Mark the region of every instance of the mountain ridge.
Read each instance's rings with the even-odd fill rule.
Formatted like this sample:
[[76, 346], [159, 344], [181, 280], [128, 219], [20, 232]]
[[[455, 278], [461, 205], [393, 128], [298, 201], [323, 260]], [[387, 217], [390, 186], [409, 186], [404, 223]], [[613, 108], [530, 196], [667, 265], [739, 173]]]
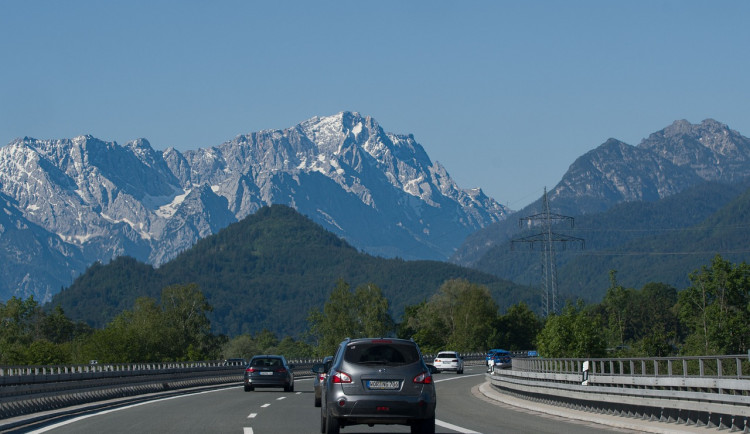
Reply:
[[[26, 221], [59, 238], [80, 260], [63, 270], [60, 261], [41, 266], [49, 268], [42, 275], [59, 277], [21, 281], [6, 275], [6, 283], [0, 286], [0, 298], [34, 295], [43, 301], [71, 282], [70, 276], [82, 272], [88, 264], [127, 255], [157, 265], [163, 264], [201, 239], [269, 204], [285, 204], [293, 207], [364, 250], [380, 256], [446, 260], [466, 235], [485, 225], [502, 219], [508, 210], [479, 190], [461, 190], [441, 164], [432, 162], [423, 147], [410, 135], [387, 133], [373, 118], [353, 112], [342, 112], [332, 116], [315, 117], [287, 129], [261, 131], [238, 136], [215, 147], [180, 152], [172, 148], [156, 152], [146, 139], [138, 139], [121, 146], [86, 135], [71, 139], [41, 140], [25, 137], [0, 148], [0, 190]], [[13, 257], [12, 249], [0, 250], [0, 257]], [[18, 266], [32, 267], [27, 263], [16, 261]]]
[[[731, 129], [726, 125], [712, 119], [707, 119], [698, 124], [691, 124], [685, 120], [678, 120], [661, 130], [651, 134], [635, 147], [615, 139], [610, 139], [576, 159], [570, 166], [559, 183], [547, 192], [549, 203], [554, 212], [575, 217], [588, 214], [603, 212], [620, 203], [635, 201], [655, 201], [672, 195], [703, 182], [741, 183], [750, 177], [750, 139]], [[536, 214], [542, 207], [540, 198], [522, 209], [509, 215], [507, 219], [487, 226], [470, 235], [451, 258], [451, 262], [471, 267], [495, 245], [505, 243], [520, 231], [516, 217]]]

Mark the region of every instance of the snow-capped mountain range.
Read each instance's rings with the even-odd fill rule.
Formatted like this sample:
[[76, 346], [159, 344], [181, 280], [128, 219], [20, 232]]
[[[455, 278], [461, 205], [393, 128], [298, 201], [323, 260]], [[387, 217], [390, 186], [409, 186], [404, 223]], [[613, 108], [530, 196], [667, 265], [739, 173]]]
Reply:
[[262, 131], [239, 136], [218, 146], [181, 153], [174, 149], [154, 150], [145, 138], [121, 145], [87, 136], [58, 140], [16, 139], [0, 151], [0, 299], [31, 296], [44, 301], [67, 285], [91, 263], [125, 255], [159, 266], [200, 240], [268, 204], [288, 204], [361, 250], [386, 257], [446, 260], [470, 233], [505, 218], [508, 210], [478, 189], [465, 190], [458, 187], [441, 164], [432, 161], [412, 135], [387, 134], [373, 118], [347, 111], [332, 116], [313, 118], [287, 129]]

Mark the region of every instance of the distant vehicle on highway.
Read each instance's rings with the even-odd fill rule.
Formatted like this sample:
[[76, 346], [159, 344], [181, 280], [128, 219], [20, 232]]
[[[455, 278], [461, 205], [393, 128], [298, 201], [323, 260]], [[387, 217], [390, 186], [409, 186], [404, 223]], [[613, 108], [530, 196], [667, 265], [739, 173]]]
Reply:
[[294, 391], [294, 375], [292, 371], [293, 365], [288, 364], [283, 355], [256, 355], [250, 361], [245, 370], [244, 377], [244, 390], [247, 392], [253, 391], [256, 387], [283, 387], [285, 391], [289, 392]]
[[495, 350], [490, 359], [488, 363], [488, 371], [492, 372], [496, 369], [508, 369], [512, 367], [512, 355], [509, 351], [503, 350]]
[[463, 374], [464, 366], [463, 359], [458, 352], [452, 351], [440, 351], [435, 358], [433, 363], [438, 372], [447, 371], [454, 371], [458, 374]]
[[333, 360], [333, 356], [325, 356], [321, 364], [315, 364], [312, 369], [312, 372], [315, 373], [313, 386], [314, 388], [314, 407], [321, 407], [322, 388], [325, 382], [327, 374], [330, 369]]
[[491, 359], [495, 352], [501, 351], [503, 352], [507, 352], [506, 350], [500, 349], [490, 349], [486, 354], [485, 361], [485, 365], [488, 366]]

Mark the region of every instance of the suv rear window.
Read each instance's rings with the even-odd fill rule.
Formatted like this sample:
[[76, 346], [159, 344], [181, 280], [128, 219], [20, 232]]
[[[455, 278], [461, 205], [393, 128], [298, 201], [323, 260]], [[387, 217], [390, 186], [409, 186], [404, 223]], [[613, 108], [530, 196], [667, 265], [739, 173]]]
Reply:
[[349, 363], [358, 364], [368, 364], [375, 365], [379, 364], [388, 365], [403, 365], [415, 363], [421, 359], [416, 346], [412, 344], [405, 344], [383, 341], [381, 342], [358, 342], [347, 345], [344, 355], [344, 360]]
[[441, 352], [436, 356], [439, 358], [458, 358], [456, 353], [454, 352]]

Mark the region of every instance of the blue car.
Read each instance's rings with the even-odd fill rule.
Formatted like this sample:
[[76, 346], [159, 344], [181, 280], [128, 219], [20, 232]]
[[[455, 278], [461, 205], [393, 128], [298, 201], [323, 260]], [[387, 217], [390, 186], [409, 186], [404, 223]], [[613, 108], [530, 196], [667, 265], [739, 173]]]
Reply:
[[512, 367], [512, 355], [509, 351], [503, 350], [495, 350], [488, 362], [488, 371], [492, 372], [495, 368], [504, 369], [508, 369]]
[[505, 352], [505, 350], [499, 349], [492, 349], [488, 351], [485, 358], [485, 365], [489, 367], [489, 363], [493, 356], [495, 352], [501, 351]]

